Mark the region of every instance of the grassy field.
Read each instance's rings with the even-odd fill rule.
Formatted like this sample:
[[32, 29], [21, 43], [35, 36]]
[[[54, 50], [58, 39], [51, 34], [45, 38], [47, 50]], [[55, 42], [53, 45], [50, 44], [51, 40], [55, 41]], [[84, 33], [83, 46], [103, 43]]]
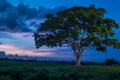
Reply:
[[74, 66], [73, 64], [67, 63], [58, 63], [46, 62], [24, 61], [7, 60], [0, 60], [0, 80], [120, 80], [120, 66], [116, 65], [118, 66], [114, 66], [98, 65], [83, 65], [79, 67]]

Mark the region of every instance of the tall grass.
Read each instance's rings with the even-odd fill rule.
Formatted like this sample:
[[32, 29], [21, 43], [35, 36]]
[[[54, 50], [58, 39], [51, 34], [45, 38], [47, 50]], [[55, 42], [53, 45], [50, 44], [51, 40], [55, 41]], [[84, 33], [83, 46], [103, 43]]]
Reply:
[[83, 65], [79, 67], [77, 67], [71, 64], [65, 63], [60, 63], [44, 62], [37, 62], [25, 61], [5, 60], [0, 60], [0, 80], [120, 80], [120, 66], [116, 65], [118, 66], [114, 66], [98, 65]]

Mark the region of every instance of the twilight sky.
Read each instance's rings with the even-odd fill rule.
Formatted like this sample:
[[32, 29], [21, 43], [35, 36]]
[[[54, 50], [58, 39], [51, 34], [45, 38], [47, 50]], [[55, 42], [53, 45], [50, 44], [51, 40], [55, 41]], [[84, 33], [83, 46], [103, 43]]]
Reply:
[[[55, 57], [62, 59], [70, 59], [68, 58], [74, 59], [74, 57], [70, 48], [66, 47], [58, 48], [60, 47], [54, 48], [49, 48], [45, 47], [45, 46], [39, 49], [36, 49], [34, 44], [34, 40], [32, 36], [34, 31], [39, 27], [40, 23], [44, 22], [45, 18], [44, 19], [44, 15], [48, 13], [52, 13], [54, 14], [58, 11], [66, 9], [76, 5], [79, 6], [90, 6], [88, 5], [93, 4], [97, 7], [101, 7], [106, 9], [107, 11], [105, 17], [108, 17], [113, 19], [116, 20], [117, 23], [120, 24], [120, 10], [119, 12], [120, 6], [120, 1], [118, 0], [0, 0], [0, 51], [4, 51], [8, 54], [31, 55], [48, 56]], [[120, 61], [120, 57], [119, 59], [120, 54], [120, 50], [113, 50], [113, 49], [109, 47], [107, 53], [98, 52], [93, 50], [88, 50], [84, 52], [82, 60], [85, 61], [96, 61], [100, 62], [103, 61], [108, 58], [115, 58], [115, 59]], [[120, 29], [114, 31], [117, 33], [116, 37], [120, 42]]]

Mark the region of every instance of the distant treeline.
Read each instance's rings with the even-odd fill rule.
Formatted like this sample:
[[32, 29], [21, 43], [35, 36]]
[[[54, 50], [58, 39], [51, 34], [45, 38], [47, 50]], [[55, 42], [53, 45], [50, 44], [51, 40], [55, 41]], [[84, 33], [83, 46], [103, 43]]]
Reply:
[[[75, 61], [68, 62], [66, 61], [57, 61], [47, 60], [39, 61], [35, 59], [31, 60], [27, 60], [19, 59], [12, 59], [4, 58], [0, 58], [0, 60], [5, 60], [16, 61], [20, 61], [33, 62], [43, 62], [56, 63], [62, 63], [71, 64], [75, 64]], [[106, 59], [108, 60], [104, 60], [106, 61], [101, 63], [95, 62], [81, 62], [82, 65], [120, 65], [120, 62], [119, 62], [114, 59]]]

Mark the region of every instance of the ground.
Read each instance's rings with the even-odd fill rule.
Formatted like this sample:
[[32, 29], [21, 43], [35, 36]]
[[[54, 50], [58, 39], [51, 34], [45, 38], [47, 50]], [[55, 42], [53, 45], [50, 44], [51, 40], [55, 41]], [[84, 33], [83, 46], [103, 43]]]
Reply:
[[120, 66], [118, 65], [106, 66], [108, 65], [96, 65], [90, 64], [82, 65], [79, 67], [77, 67], [73, 64], [69, 63], [49, 62], [44, 62], [28, 61], [24, 61], [8, 60], [0, 60], [0, 80], [120, 80]]

